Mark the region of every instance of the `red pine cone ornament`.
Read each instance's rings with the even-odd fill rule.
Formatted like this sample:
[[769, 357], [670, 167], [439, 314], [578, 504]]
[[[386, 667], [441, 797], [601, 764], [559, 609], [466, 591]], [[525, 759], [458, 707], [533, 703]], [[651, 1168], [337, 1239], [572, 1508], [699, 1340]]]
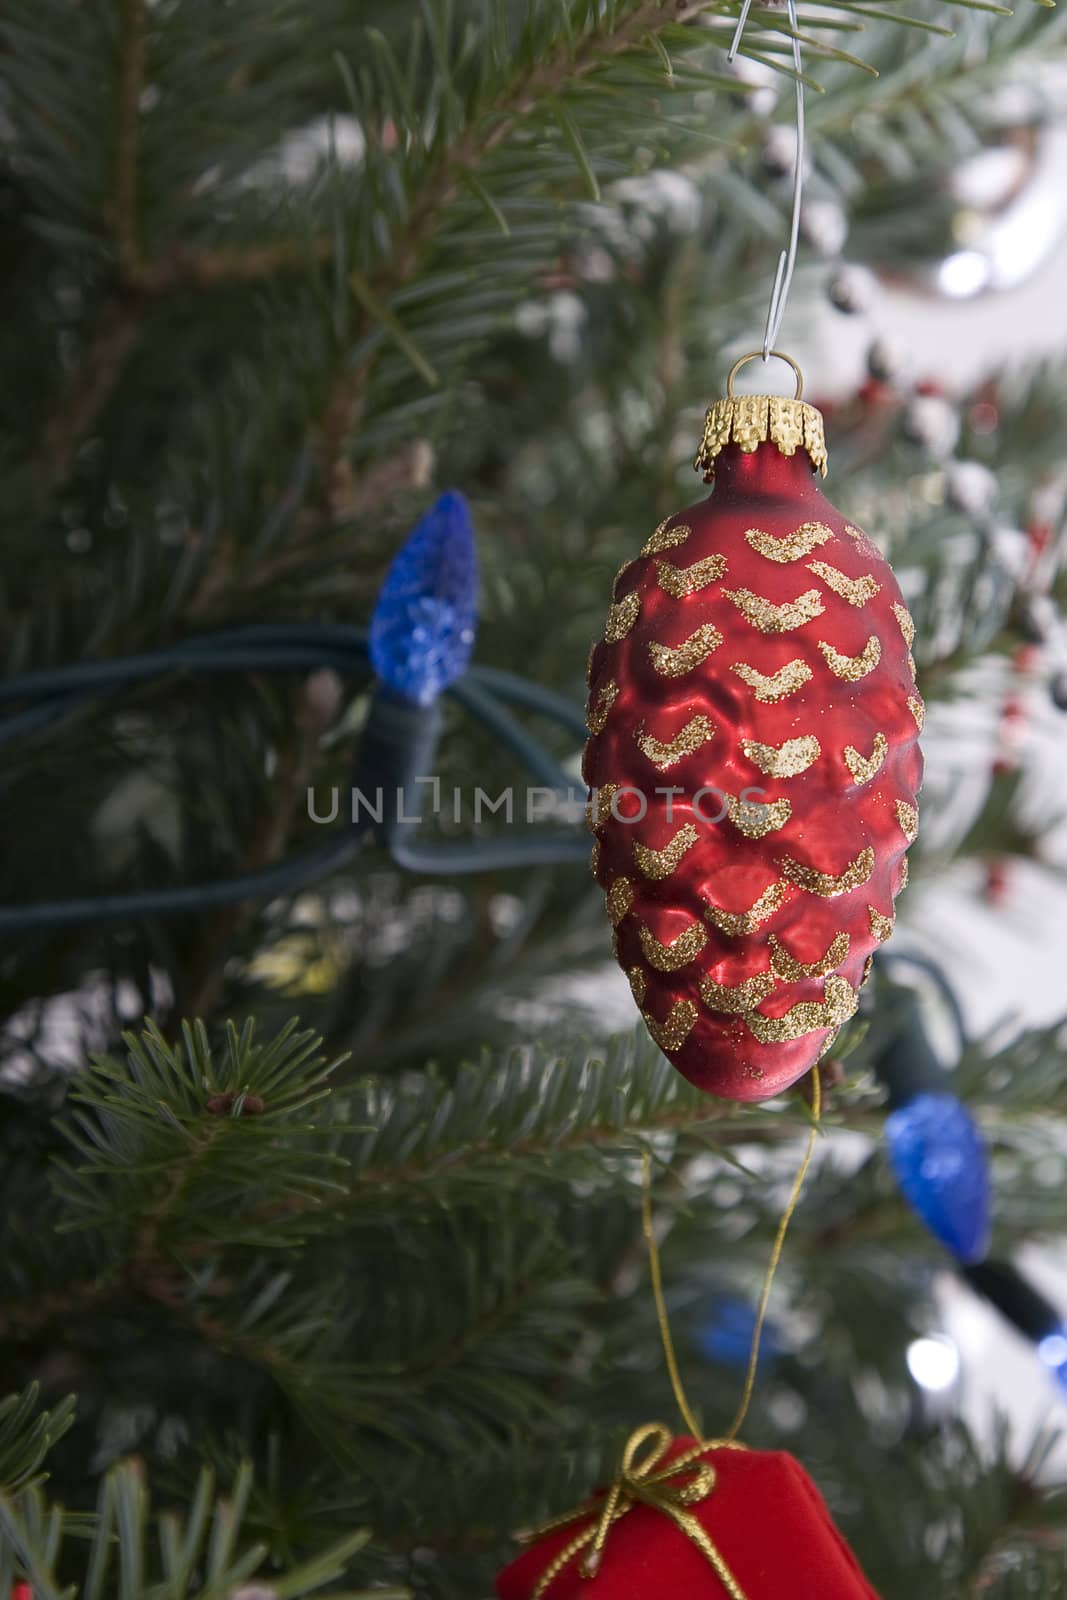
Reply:
[[827, 465], [821, 413], [801, 400], [797, 399], [731, 395], [711, 406], [696, 464], [715, 485], [708, 499], [664, 521], [617, 577], [603, 641], [592, 650], [584, 776], [589, 785], [594, 871], [607, 896], [617, 954], [652, 1037], [680, 1072], [699, 1087], [726, 1098], [757, 1100], [778, 1094], [815, 1065], [853, 1012], [875, 948], [893, 931], [895, 897], [907, 880], [906, 850], [916, 833], [923, 706], [914, 683], [913, 625], [890, 567], [875, 546], [822, 496], [813, 475]]

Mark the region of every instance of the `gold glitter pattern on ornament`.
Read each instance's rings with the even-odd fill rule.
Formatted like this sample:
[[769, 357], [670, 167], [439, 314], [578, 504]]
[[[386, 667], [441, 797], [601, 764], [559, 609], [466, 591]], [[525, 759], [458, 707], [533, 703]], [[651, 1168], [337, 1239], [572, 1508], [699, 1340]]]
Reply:
[[612, 706], [619, 693], [619, 685], [613, 680], [608, 680], [597, 693], [595, 704], [590, 706], [587, 715], [589, 729], [595, 735], [600, 734], [604, 729]]
[[845, 534], [855, 540], [862, 541], [866, 537], [862, 531], [853, 525], [847, 523], [844, 529]]
[[813, 676], [812, 670], [802, 659], [798, 658], [787, 663], [774, 674], [766, 675], [747, 663], [735, 663], [730, 669], [744, 680], [754, 691], [756, 699], [762, 703], [774, 704], [803, 687]]
[[830, 1027], [837, 1028], [855, 1013], [858, 1003], [858, 994], [842, 976], [831, 975], [826, 978], [824, 989], [825, 998], [822, 1002], [810, 1001], [797, 1002], [783, 1017], [771, 1018], [755, 1010], [745, 1013], [744, 1022], [761, 1043], [781, 1043], [790, 1042], [811, 1032]]
[[908, 697], [907, 702], [907, 706], [913, 717], [920, 732], [923, 730], [925, 717], [925, 709], [922, 701], [916, 697]]
[[708, 556], [685, 568], [679, 568], [666, 561], [656, 561], [657, 583], [661, 589], [672, 597], [679, 599], [702, 589], [723, 576], [726, 570], [726, 557], [716, 553]]
[[871, 756], [863, 758], [854, 746], [846, 746], [842, 754], [845, 764], [855, 783], [859, 786], [870, 781], [881, 769], [888, 754], [888, 741], [883, 733], [877, 732], [874, 737]]
[[868, 913], [870, 930], [873, 936], [881, 943], [887, 941], [893, 932], [895, 924], [895, 919], [894, 915], [886, 916], [878, 912], [874, 906], [868, 905]]
[[732, 442], [750, 454], [763, 442], [772, 442], [784, 456], [793, 456], [799, 448], [805, 449], [815, 468], [825, 477], [827, 458], [822, 414], [816, 408], [802, 401], [783, 397], [745, 395], [719, 399], [707, 410], [701, 443], [693, 467], [702, 471], [710, 482], [715, 460], [724, 447]]
[[872, 973], [874, 962], [874, 953], [872, 952], [866, 958], [863, 969], [859, 987], [861, 988], [866, 985]]
[[786, 855], [780, 860], [779, 865], [785, 878], [803, 890], [829, 899], [848, 892], [868, 882], [874, 871], [875, 858], [873, 849], [868, 846], [839, 874], [835, 875], [826, 873]]
[[772, 992], [776, 981], [773, 973], [757, 974], [733, 986], [721, 985], [706, 976], [700, 979], [699, 990], [704, 1004], [711, 1011], [736, 1014], [747, 1012], [756, 1006]]
[[897, 800], [895, 804], [895, 811], [898, 822], [908, 842], [913, 842], [917, 835], [918, 829], [918, 812], [916, 807], [902, 800]]
[[917, 664], [914, 656], [909, 650], [907, 660], [909, 669], [913, 682], [917, 677]]
[[679, 677], [688, 673], [703, 662], [715, 650], [723, 643], [723, 636], [713, 624], [707, 623], [699, 628], [680, 645], [672, 647], [656, 642], [649, 643], [648, 650], [651, 663], [658, 673], [667, 677]]
[[846, 681], [857, 682], [871, 673], [878, 666], [881, 656], [881, 645], [877, 636], [871, 635], [862, 651], [854, 657], [842, 654], [826, 641], [818, 640], [818, 646], [833, 674]]
[[790, 819], [792, 812], [790, 801], [784, 797], [769, 803], [743, 800], [728, 794], [725, 798], [729, 819], [746, 838], [758, 839], [785, 826]]
[[792, 982], [823, 977], [842, 964], [848, 957], [850, 946], [850, 937], [846, 932], [840, 932], [833, 938], [822, 958], [810, 963], [803, 963], [795, 959], [773, 933], [769, 935], [768, 940], [771, 952], [771, 966], [776, 976], [784, 981]]
[[832, 530], [821, 522], [805, 522], [789, 535], [780, 537], [756, 528], [747, 529], [744, 536], [749, 545], [759, 554], [772, 561], [783, 564], [799, 560], [811, 554], [813, 549], [833, 538]]
[[651, 1036], [660, 1049], [667, 1053], [680, 1050], [696, 1022], [698, 1014], [696, 1005], [692, 1001], [680, 1000], [673, 1004], [666, 1020], [661, 1023], [647, 1013], [642, 1011], [642, 1017]]
[[801, 627], [821, 615], [824, 609], [819, 593], [815, 588], [802, 594], [793, 602], [776, 603], [743, 588], [736, 590], [724, 590], [723, 594], [736, 606], [748, 622], [762, 632], [768, 634], [783, 633]]
[[664, 771], [693, 753], [714, 736], [714, 728], [707, 717], [699, 714], [691, 718], [684, 728], [668, 741], [661, 741], [653, 735], [643, 732], [643, 723], [635, 735], [636, 743], [641, 751], [658, 770]]
[[601, 854], [601, 842], [598, 838], [593, 844], [590, 855], [590, 869], [595, 876], [599, 869]]
[[706, 905], [704, 915], [719, 931], [730, 937], [740, 937], [752, 934], [782, 906], [788, 892], [785, 884], [777, 880], [765, 889], [746, 912], [729, 912], [717, 907]]
[[608, 913], [613, 927], [617, 927], [629, 912], [633, 904], [634, 892], [632, 883], [626, 877], [618, 877], [612, 883], [607, 893], [606, 902]]
[[879, 592], [881, 587], [870, 574], [853, 579], [827, 563], [820, 561], [808, 562], [808, 569], [823, 579], [832, 590], [855, 608], [864, 605]]
[[614, 783], [607, 783], [592, 791], [585, 809], [586, 822], [591, 831], [595, 831], [611, 816], [611, 804], [621, 785]]
[[898, 602], [893, 602], [892, 609], [896, 618], [906, 645], [910, 648], [913, 644], [916, 630], [914, 621], [906, 607]]
[[693, 961], [707, 943], [707, 932], [699, 922], [692, 922], [689, 927], [668, 944], [661, 943], [644, 924], [639, 926], [639, 936], [643, 952], [650, 965], [663, 972], [673, 972]]
[[814, 735], [807, 735], [788, 740], [777, 746], [746, 739], [742, 741], [742, 748], [746, 757], [768, 776], [786, 778], [801, 775], [819, 758], [822, 749], [818, 740]]
[[669, 518], [662, 521], [642, 547], [640, 553], [641, 557], [649, 557], [685, 542], [691, 534], [691, 528], [684, 524], [668, 527]]
[[617, 643], [628, 634], [636, 622], [640, 609], [640, 599], [637, 593], [633, 592], [609, 608], [605, 629], [604, 638], [606, 643]]
[[906, 856], [901, 859], [901, 873], [899, 886], [897, 893], [901, 892], [907, 885], [909, 880], [909, 863]]
[[633, 998], [639, 1007], [643, 1004], [647, 989], [647, 980], [644, 971], [637, 965], [628, 970], [627, 975]]
[[658, 881], [670, 875], [699, 838], [698, 829], [691, 823], [685, 823], [666, 845], [657, 849], [635, 842], [633, 846], [633, 855], [638, 868], [646, 878]]

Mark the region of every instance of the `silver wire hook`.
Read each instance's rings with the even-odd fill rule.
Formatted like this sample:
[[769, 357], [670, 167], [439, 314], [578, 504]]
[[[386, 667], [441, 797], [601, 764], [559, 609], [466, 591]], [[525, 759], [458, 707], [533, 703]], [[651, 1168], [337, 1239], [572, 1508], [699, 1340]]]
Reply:
[[[798, 248], [806, 151], [805, 116], [801, 59], [796, 0], [787, 0], [788, 15], [792, 33], [793, 60], [795, 72], [796, 120], [796, 140], [790, 232], [788, 246], [779, 256], [774, 284], [771, 292], [764, 332], [762, 355], [765, 362], [769, 359], [772, 347], [777, 341], [794, 275]], [[754, 0], [744, 0], [728, 55], [730, 63], [735, 59]]]

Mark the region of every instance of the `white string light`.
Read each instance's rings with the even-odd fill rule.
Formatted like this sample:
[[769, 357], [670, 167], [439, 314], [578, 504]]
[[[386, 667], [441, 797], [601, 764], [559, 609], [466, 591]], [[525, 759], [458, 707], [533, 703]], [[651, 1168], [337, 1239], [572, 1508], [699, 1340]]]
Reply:
[[[787, 0], [789, 22], [792, 30], [793, 63], [795, 71], [796, 123], [796, 143], [790, 232], [788, 246], [780, 255], [767, 313], [762, 350], [763, 361], [767, 361], [778, 337], [794, 275], [798, 247], [806, 150], [804, 96], [801, 75], [801, 55], [796, 0]], [[739, 48], [753, 0], [744, 0], [727, 59], [733, 61]]]

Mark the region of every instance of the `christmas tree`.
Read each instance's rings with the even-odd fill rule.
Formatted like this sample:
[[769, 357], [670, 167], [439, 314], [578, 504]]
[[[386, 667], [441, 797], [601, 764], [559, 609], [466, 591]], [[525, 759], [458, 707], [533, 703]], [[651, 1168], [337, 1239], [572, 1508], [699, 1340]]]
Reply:
[[[1046, 1436], [964, 1418], [942, 1379], [944, 1287], [1015, 1329], [1054, 1406], [1067, 1363], [1067, 1305], [1034, 1284], [1019, 1251], [1062, 1230], [1067, 1057], [1054, 1006], [1027, 1007], [1057, 928], [1028, 925], [1034, 964], [1016, 983], [1009, 1025], [959, 1028], [962, 969], [983, 985], [981, 930], [1056, 874], [1054, 778], [1030, 770], [1028, 737], [1061, 716], [1064, 373], [1051, 350], [957, 371], [898, 359], [891, 338], [893, 296], [932, 308], [932, 327], [973, 293], [992, 328], [1003, 283], [1037, 269], [1063, 215], [1054, 140], [1067, 60], [1064, 13], [1042, 6], [853, 0], [753, 10], [732, 57], [739, 6], [723, 0], [8, 0], [0, 24], [3, 639], [3, 1022], [0, 1026], [0, 1593], [52, 1597], [489, 1596], [519, 1527], [537, 1527], [611, 1481], [631, 1430], [674, 1413], [642, 1224], [644, 1155], [671, 1328], [690, 1401], [712, 1437], [736, 1414], [773, 1241], [818, 1107], [816, 1150], [773, 1286], [744, 1442], [802, 1460], [877, 1591], [886, 1597], [1067, 1595], [1067, 1523]], [[892, 560], [912, 615], [929, 779], [897, 931], [813, 1079], [754, 1105], [716, 1098], [686, 1083], [649, 1037], [616, 966], [582, 816], [586, 670], [620, 567], [700, 492], [691, 461], [728, 367], [758, 344], [799, 160], [806, 177], [797, 278], [779, 342], [802, 360], [829, 436], [832, 499]], [[974, 948], [941, 950], [937, 905], [950, 890], [974, 912]], [[798, 153], [795, 43], [808, 116]], [[864, 370], [833, 369], [847, 344]]]

